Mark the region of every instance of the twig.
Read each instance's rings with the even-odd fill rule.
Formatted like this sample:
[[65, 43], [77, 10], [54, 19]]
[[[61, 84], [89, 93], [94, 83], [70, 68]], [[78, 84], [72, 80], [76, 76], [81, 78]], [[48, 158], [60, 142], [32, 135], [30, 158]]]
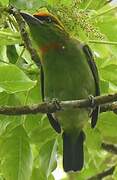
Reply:
[[114, 0], [108, 0], [103, 4], [106, 5], [110, 3], [112, 3], [110, 2]]
[[[115, 169], [116, 165], [113, 166], [106, 170], [98, 174], [87, 179], [88, 180], [100, 180], [105, 177], [113, 174], [113, 173]], [[113, 154], [117, 155], [117, 146], [116, 146], [112, 144], [108, 144], [103, 142], [102, 144], [102, 148], [107, 151]]]
[[114, 171], [116, 166], [115, 165], [106, 170], [98, 174], [87, 179], [88, 180], [100, 180], [105, 177], [113, 174]]
[[20, 33], [25, 46], [29, 52], [31, 57], [31, 58], [38, 67], [40, 67], [40, 59], [36, 51], [33, 47], [30, 39], [28, 34], [26, 30], [25, 23], [25, 22], [21, 16], [19, 10], [14, 7], [10, 6], [12, 7], [9, 7], [6, 11], [13, 15], [15, 18], [18, 24]]
[[113, 111], [116, 115], [117, 113], [117, 102], [113, 102], [115, 103], [110, 103], [102, 105], [100, 109], [100, 113], [101, 112]]
[[90, 0], [87, 4], [85, 8], [83, 9], [86, 10], [87, 10], [91, 4], [93, 0]]
[[104, 41], [92, 40], [87, 41], [90, 43], [101, 44], [116, 45], [117, 45], [117, 42], [111, 41]]
[[[55, 101], [50, 102], [46, 102], [38, 104], [31, 105], [19, 106], [0, 106], [0, 114], [9, 115], [18, 115], [29, 114], [46, 113], [52, 113], [58, 111], [62, 111], [70, 109], [85, 108], [93, 107], [90, 99], [81, 99], [83, 100], [78, 100], [66, 101], [56, 102], [60, 104], [58, 106]], [[94, 106], [101, 105], [101, 112], [112, 111], [114, 111], [116, 114], [117, 108], [117, 103], [113, 103], [110, 105], [104, 103], [107, 103], [117, 101], [117, 93], [115, 94], [94, 97]], [[105, 111], [102, 111], [103, 110]]]
[[96, 18], [100, 16], [104, 15], [112, 11], [117, 9], [117, 6], [115, 6], [111, 8], [106, 10], [103, 12], [101, 12], [101, 13], [91, 17], [92, 18]]
[[107, 151], [113, 154], [117, 155], [117, 146], [116, 146], [112, 144], [102, 143], [102, 148]]

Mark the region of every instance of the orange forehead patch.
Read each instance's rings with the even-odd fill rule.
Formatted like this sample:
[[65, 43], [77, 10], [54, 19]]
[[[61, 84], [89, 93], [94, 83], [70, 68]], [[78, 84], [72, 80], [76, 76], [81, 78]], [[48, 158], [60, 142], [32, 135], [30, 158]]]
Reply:
[[56, 17], [52, 14], [48, 12], [44, 11], [40, 11], [35, 13], [34, 12], [33, 16], [46, 17], [47, 16], [51, 17], [54, 21], [54, 23], [55, 21], [57, 25], [58, 24], [61, 28], [65, 30], [63, 25], [57, 17]]
[[41, 16], [50, 16], [52, 15], [48, 12], [40, 11], [41, 12], [37, 12], [32, 15]]

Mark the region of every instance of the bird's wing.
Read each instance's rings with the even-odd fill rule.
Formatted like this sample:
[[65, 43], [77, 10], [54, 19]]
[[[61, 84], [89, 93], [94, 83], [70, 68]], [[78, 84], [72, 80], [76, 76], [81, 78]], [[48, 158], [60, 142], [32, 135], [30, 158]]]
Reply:
[[[50, 113], [47, 113], [47, 116], [51, 125], [55, 130], [56, 132], [61, 133], [61, 128], [59, 124], [57, 119], [54, 118], [56, 117], [52, 117], [54, 116]], [[44, 74], [42, 66], [41, 67], [40, 71], [41, 83], [41, 89], [42, 99], [44, 102]]]
[[[98, 72], [98, 71], [94, 61], [93, 55], [91, 51], [91, 50], [88, 45], [84, 45], [83, 48], [83, 50], [85, 54], [89, 65], [93, 75], [95, 83], [96, 95], [96, 96], [100, 95], [99, 79]], [[100, 107], [99, 109], [99, 106], [98, 106], [94, 107], [94, 108], [91, 114], [91, 127], [94, 128], [97, 122], [99, 111]]]

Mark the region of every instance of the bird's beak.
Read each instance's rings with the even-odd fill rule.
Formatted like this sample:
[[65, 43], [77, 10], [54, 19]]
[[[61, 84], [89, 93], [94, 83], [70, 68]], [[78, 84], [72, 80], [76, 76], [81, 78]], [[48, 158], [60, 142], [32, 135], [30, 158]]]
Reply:
[[43, 24], [42, 21], [41, 21], [35, 17], [27, 13], [21, 12], [20, 13], [23, 18], [27, 23], [29, 26], [33, 24]]

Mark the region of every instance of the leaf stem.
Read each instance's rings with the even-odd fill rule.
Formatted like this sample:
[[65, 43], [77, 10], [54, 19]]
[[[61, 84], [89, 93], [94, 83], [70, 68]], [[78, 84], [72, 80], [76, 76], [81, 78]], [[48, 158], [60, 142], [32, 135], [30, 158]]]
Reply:
[[87, 4], [85, 8], [83, 9], [86, 10], [87, 10], [90, 5], [91, 4], [93, 0], [90, 0]]
[[92, 40], [87, 41], [90, 43], [101, 44], [116, 45], [117, 45], [117, 42], [111, 41], [104, 41]]
[[21, 59], [23, 54], [25, 50], [24, 46], [17, 60], [16, 65], [18, 64]]
[[101, 12], [101, 13], [91, 17], [92, 18], [96, 18], [105, 14], [107, 14], [107, 13], [117, 9], [117, 6], [116, 6], [114, 7], [113, 7], [105, 11]]

